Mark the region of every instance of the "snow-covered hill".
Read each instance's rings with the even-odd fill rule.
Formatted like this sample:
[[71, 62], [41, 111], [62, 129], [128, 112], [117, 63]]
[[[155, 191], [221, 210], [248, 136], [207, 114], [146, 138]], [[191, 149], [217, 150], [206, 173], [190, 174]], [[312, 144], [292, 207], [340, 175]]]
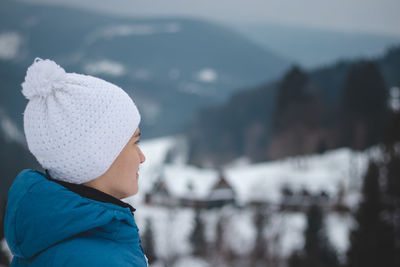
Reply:
[[[368, 155], [372, 153], [373, 149], [368, 152], [355, 152], [345, 147], [318, 155], [298, 156], [276, 161], [255, 164], [247, 163], [228, 164], [223, 171], [226, 178], [236, 191], [239, 205], [245, 205], [252, 201], [260, 200], [278, 204], [281, 200], [281, 191], [282, 187], [288, 187], [295, 191], [306, 189], [311, 193], [325, 192], [333, 197], [341, 186], [347, 193], [359, 192], [362, 177], [368, 161]], [[180, 158], [179, 162], [165, 163], [169, 151], [176, 151], [176, 145], [181, 142], [179, 138], [169, 137], [163, 137], [142, 142], [141, 147], [147, 159], [140, 167], [140, 192], [129, 200], [137, 203], [141, 203], [144, 193], [150, 190], [154, 182], [162, 176], [172, 194], [179, 196], [185, 194], [189, 184], [194, 185], [191, 190], [194, 194], [205, 195], [207, 190], [218, 180], [219, 170], [199, 168], [184, 164], [185, 160], [178, 154], [172, 155], [173, 159]], [[358, 201], [349, 195], [348, 203], [351, 207]]]

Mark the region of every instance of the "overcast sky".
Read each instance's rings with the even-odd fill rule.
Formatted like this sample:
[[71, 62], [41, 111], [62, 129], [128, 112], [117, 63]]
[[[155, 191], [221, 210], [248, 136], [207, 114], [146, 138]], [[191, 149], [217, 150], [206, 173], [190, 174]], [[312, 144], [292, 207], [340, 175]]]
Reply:
[[273, 0], [23, 0], [30, 2], [37, 2], [54, 3], [72, 6], [83, 7], [87, 9], [109, 13], [133, 16], [195, 16], [223, 22], [270, 22], [288, 25], [309, 26], [316, 28], [341, 30], [346, 31], [368, 32], [395, 35], [400, 36], [400, 0]]

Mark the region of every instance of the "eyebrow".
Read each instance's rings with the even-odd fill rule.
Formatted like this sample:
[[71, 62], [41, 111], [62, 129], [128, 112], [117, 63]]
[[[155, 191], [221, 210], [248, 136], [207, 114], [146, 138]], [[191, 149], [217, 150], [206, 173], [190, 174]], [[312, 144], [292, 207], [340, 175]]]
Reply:
[[134, 137], [138, 137], [141, 136], [141, 132], [139, 131], [138, 133], [134, 135]]

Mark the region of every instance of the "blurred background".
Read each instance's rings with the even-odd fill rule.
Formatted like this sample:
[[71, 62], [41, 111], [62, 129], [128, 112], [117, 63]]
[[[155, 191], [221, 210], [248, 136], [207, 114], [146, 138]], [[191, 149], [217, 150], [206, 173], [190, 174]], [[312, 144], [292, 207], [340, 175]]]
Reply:
[[[84, 73], [102, 78], [120, 86], [133, 98], [142, 114], [142, 148], [147, 159], [140, 169], [139, 194], [125, 200], [134, 206], [143, 246], [151, 266], [272, 266], [287, 267], [304, 266], [400, 266], [400, 15], [399, 0], [304, 1], [252, 0], [190, 1], [186, 0], [152, 1], [128, 0], [28, 0], [22, 1], [1, 0], [0, 5], [0, 167], [3, 173], [0, 182], [1, 207], [4, 212], [8, 189], [17, 173], [25, 168], [42, 169], [27, 149], [23, 132], [23, 113], [27, 102], [20, 90], [27, 68], [36, 57], [53, 59], [68, 72]], [[0, 265], [8, 266], [11, 259], [1, 224]]]

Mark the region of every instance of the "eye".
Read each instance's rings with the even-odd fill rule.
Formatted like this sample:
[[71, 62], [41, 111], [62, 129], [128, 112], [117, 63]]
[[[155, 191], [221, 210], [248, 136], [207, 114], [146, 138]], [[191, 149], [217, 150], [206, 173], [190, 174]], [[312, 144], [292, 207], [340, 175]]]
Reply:
[[137, 146], [140, 142], [140, 140], [137, 140], [135, 143]]

